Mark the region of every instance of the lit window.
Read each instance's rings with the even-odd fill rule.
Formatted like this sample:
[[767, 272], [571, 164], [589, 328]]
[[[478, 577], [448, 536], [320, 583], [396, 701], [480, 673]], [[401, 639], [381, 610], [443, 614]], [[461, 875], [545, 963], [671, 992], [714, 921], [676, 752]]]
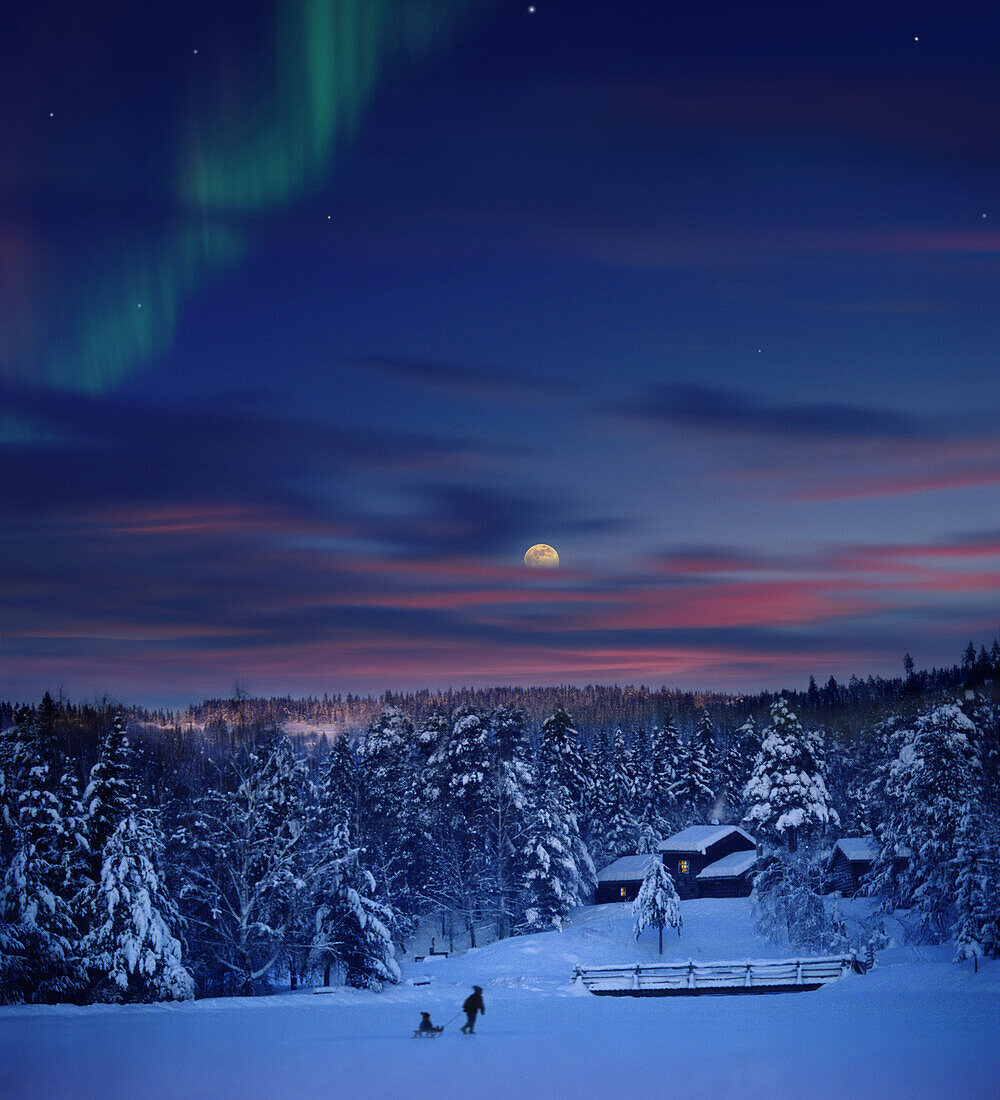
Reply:
[[690, 861], [686, 859], [681, 859], [678, 863], [678, 871], [682, 874], [686, 874], [690, 872]]
[[620, 897], [625, 898], [626, 898], [626, 887], [622, 886], [620, 889]]

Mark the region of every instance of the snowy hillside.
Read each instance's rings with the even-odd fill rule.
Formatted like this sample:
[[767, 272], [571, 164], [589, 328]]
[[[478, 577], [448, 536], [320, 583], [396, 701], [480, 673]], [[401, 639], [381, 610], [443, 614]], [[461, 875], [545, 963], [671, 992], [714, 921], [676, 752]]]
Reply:
[[[0, 1094], [6, 1097], [297, 1097], [550, 1097], [779, 1096], [802, 1092], [819, 1097], [993, 1097], [1000, 1077], [1000, 966], [995, 962], [953, 965], [953, 948], [888, 948], [870, 974], [850, 977], [814, 992], [748, 997], [621, 999], [595, 997], [570, 984], [573, 965], [656, 959], [655, 932], [634, 943], [628, 907], [611, 905], [577, 909], [568, 930], [507, 939], [452, 959], [402, 963], [404, 983], [380, 994], [342, 988], [320, 995], [304, 992], [266, 997], [124, 1007], [17, 1006], [0, 1009]], [[665, 938], [665, 953], [675, 958], [745, 958], [787, 954], [788, 947], [767, 945], [752, 933], [745, 899], [683, 902], [684, 935]], [[473, 983], [483, 986], [486, 1011], [473, 1037], [462, 1036], [454, 1019], [439, 1038], [427, 1042], [409, 1037], [424, 1009], [440, 1024], [454, 1017]], [[864, 918], [863, 903], [846, 904], [854, 919]]]

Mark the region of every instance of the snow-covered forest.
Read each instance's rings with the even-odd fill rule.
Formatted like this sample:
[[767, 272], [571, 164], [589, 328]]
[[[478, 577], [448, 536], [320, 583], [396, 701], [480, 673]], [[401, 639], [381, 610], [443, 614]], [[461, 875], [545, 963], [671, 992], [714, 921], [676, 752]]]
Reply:
[[[823, 898], [829, 849], [839, 836], [870, 837], [878, 854], [864, 889], [887, 914], [904, 912], [910, 935], [927, 943], [953, 942], [956, 960], [1000, 952], [1000, 887], [997, 856], [1000, 801], [1000, 661], [970, 647], [961, 675], [908, 672], [896, 691], [862, 680], [833, 699], [802, 693], [704, 704], [647, 722], [625, 721], [581, 732], [562, 704], [537, 721], [512, 702], [406, 709], [384, 705], [362, 733], [292, 740], [276, 725], [240, 711], [240, 721], [166, 730], [121, 707], [76, 708], [46, 696], [38, 706], [11, 706], [0, 741], [0, 999], [7, 1002], [148, 1001], [252, 993], [279, 986], [340, 983], [374, 991], [400, 980], [398, 960], [421, 930], [432, 926], [443, 948], [560, 928], [571, 910], [592, 899], [597, 868], [624, 854], [654, 852], [660, 839], [694, 822], [742, 822], [764, 848], [751, 905], [760, 931], [808, 949], [879, 949], [878, 934], [856, 944]], [[651, 872], [636, 909], [636, 931], [682, 927], [670, 876], [660, 869]]]

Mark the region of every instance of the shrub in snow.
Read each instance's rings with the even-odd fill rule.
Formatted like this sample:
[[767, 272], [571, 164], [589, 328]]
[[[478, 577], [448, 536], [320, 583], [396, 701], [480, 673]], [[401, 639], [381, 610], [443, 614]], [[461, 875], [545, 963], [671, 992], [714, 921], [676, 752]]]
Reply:
[[786, 941], [794, 948], [810, 951], [840, 951], [847, 947], [843, 919], [826, 911], [823, 894], [823, 871], [820, 865], [810, 861], [803, 855], [782, 851], [769, 856], [762, 861], [757, 872], [751, 897], [751, 908], [756, 918], [756, 931], [770, 941], [778, 944]]
[[148, 1001], [192, 998], [194, 991], [192, 978], [181, 962], [182, 946], [174, 931], [181, 925], [178, 911], [160, 876], [162, 838], [148, 813], [133, 811], [119, 824], [103, 848], [100, 880], [84, 890], [84, 909], [91, 927], [81, 944], [85, 966], [90, 973], [96, 999], [114, 1001]]
[[771, 726], [767, 729], [749, 781], [744, 793], [745, 821], [750, 829], [771, 840], [786, 843], [791, 851], [795, 851], [799, 833], [840, 822], [826, 788], [822, 755], [818, 735], [804, 731], [797, 717], [788, 709], [786, 700], [780, 698], [771, 707]]
[[632, 909], [635, 919], [633, 931], [637, 941], [646, 927], [654, 927], [658, 930], [659, 954], [663, 953], [663, 927], [676, 928], [679, 936], [683, 922], [680, 910], [680, 901], [672, 878], [662, 860], [656, 855], [651, 855], [647, 870]]

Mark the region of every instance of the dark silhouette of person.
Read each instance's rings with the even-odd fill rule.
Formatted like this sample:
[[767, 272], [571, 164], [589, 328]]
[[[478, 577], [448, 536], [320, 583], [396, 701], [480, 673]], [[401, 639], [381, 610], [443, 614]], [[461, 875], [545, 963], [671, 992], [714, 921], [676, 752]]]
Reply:
[[485, 1009], [482, 997], [482, 989], [478, 986], [473, 986], [473, 993], [463, 1002], [462, 1009], [467, 1016], [466, 1024], [462, 1026], [461, 1031], [466, 1034], [474, 1034], [474, 1026], [477, 1013], [485, 1014]]
[[421, 1012], [421, 1020], [417, 1030], [423, 1033], [430, 1033], [443, 1031], [443, 1027], [436, 1027], [432, 1024], [429, 1012]]

